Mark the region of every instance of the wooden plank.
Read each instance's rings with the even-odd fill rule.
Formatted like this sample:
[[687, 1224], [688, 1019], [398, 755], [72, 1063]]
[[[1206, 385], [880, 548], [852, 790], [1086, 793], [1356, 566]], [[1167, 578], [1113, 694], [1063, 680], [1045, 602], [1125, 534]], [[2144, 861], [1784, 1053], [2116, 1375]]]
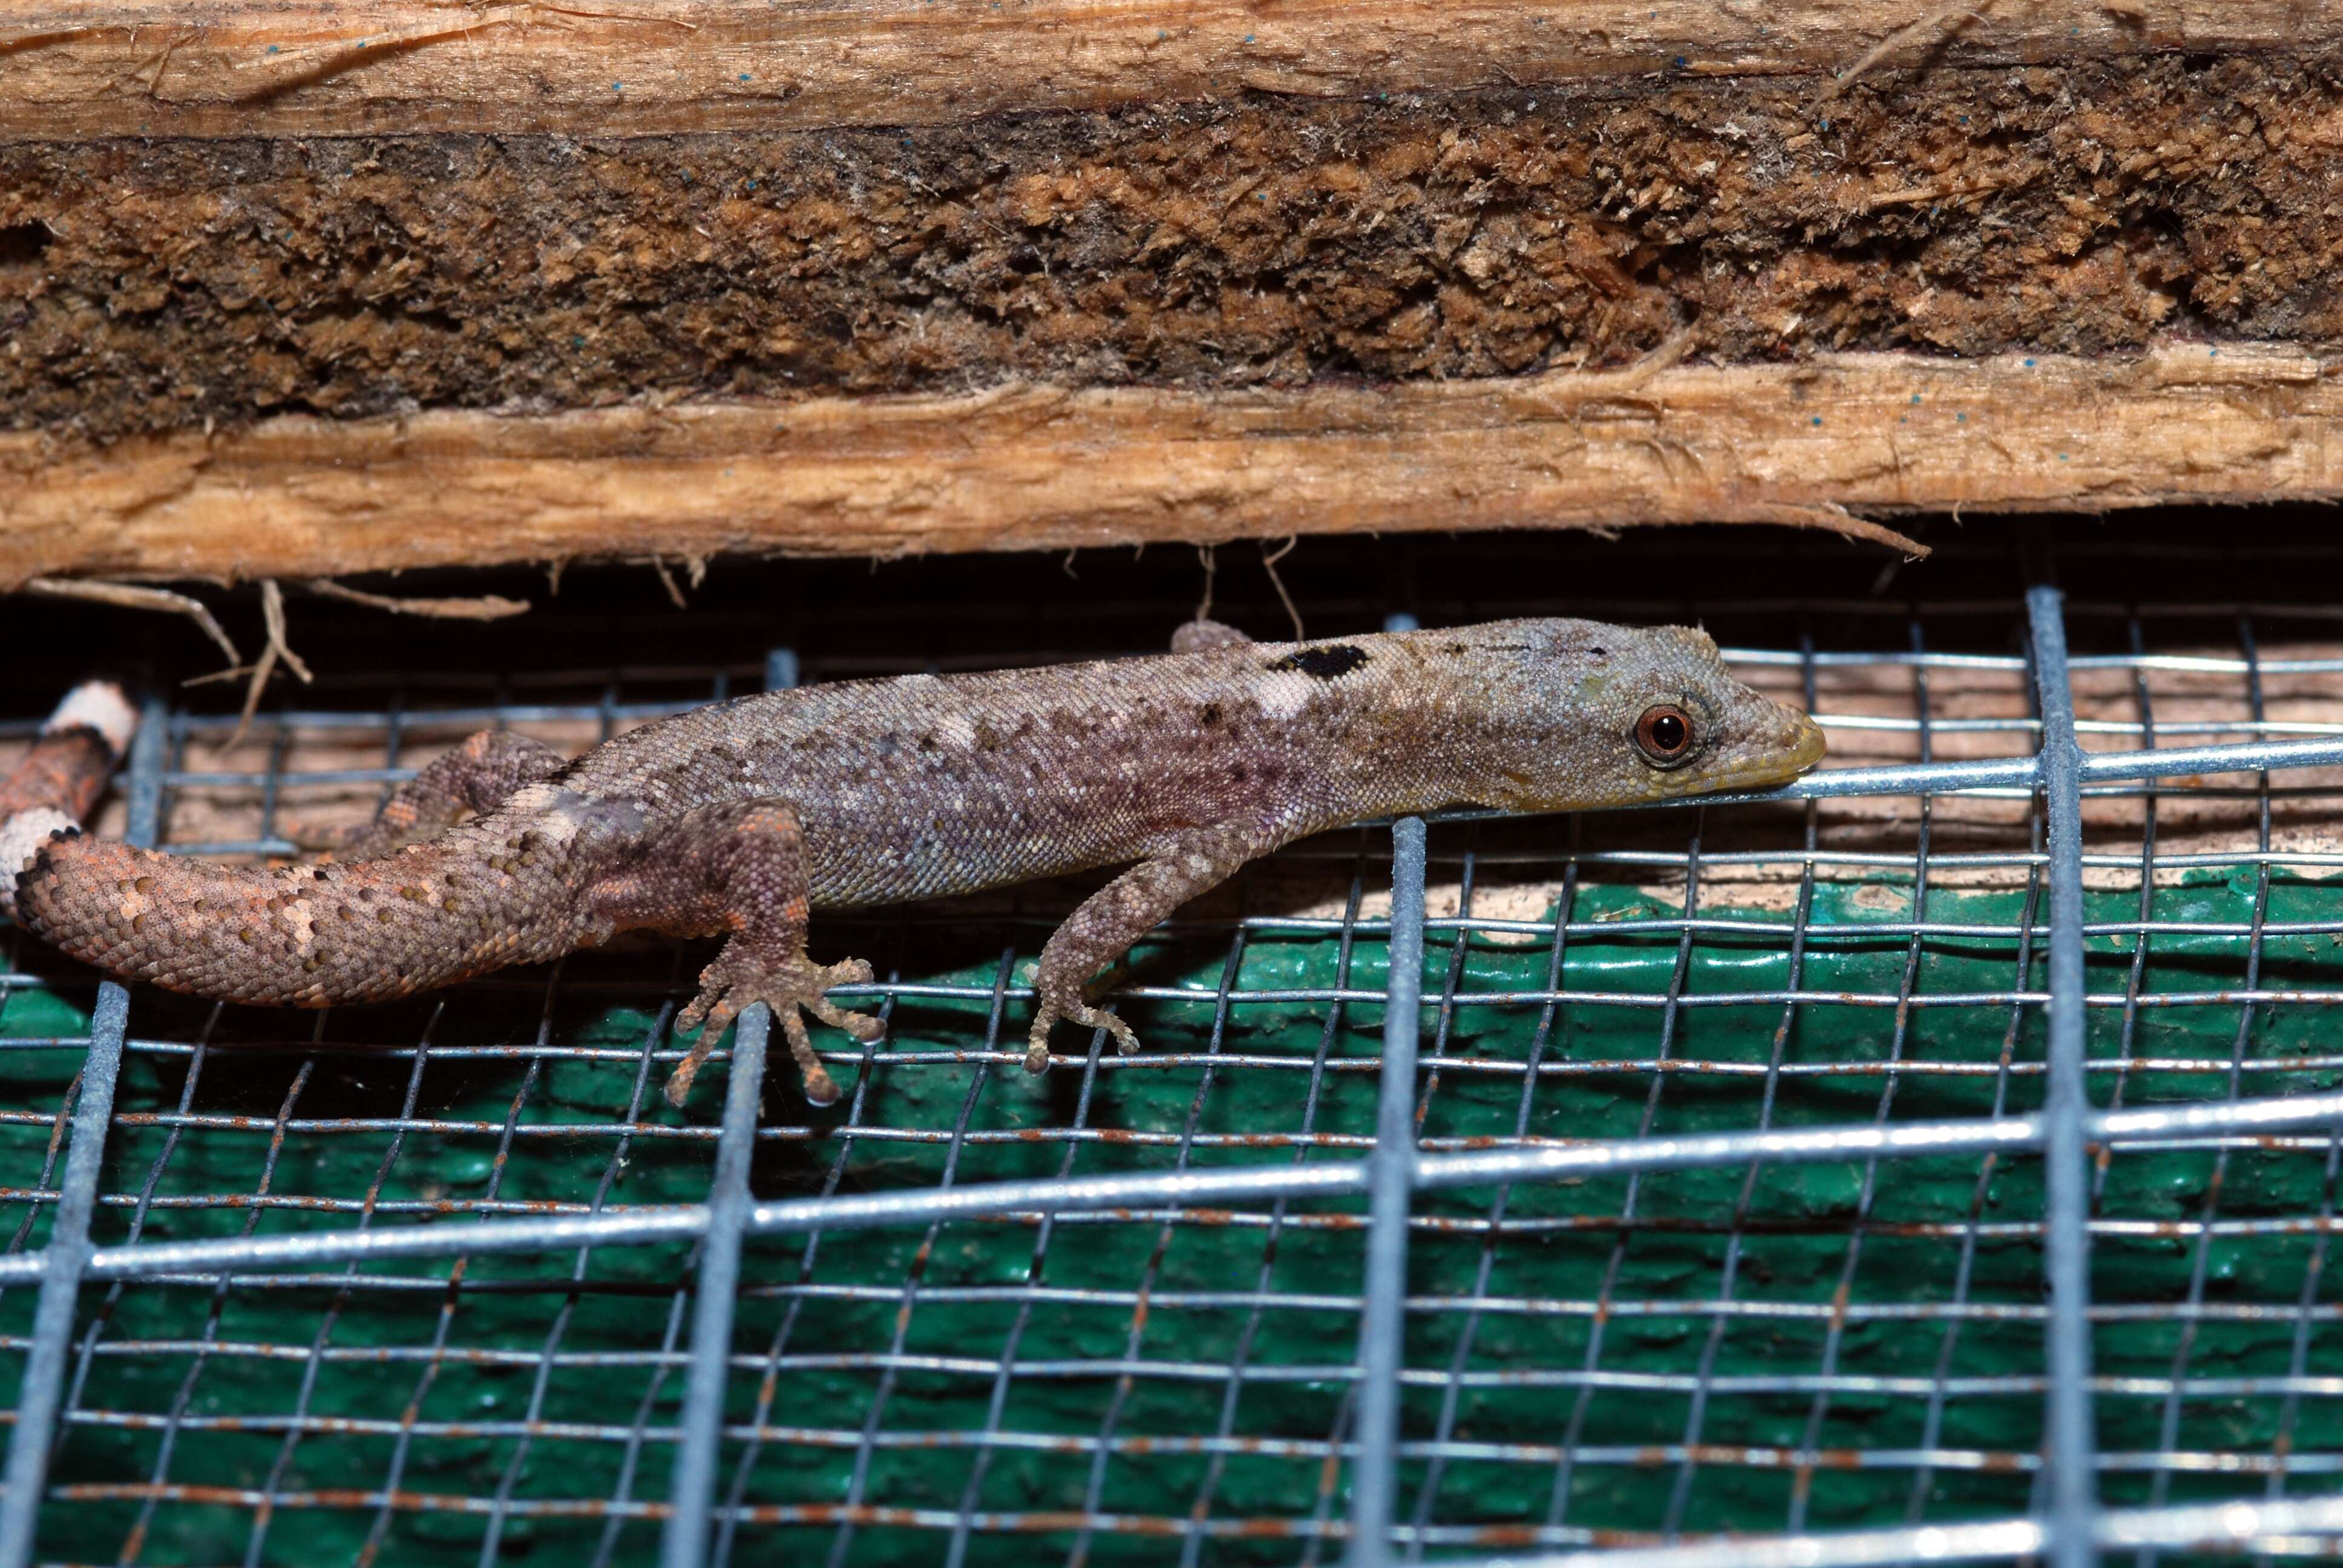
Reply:
[[2007, 64], [2161, 52], [2231, 55], [2308, 47], [2338, 32], [2336, 0], [1977, 0], [1966, 7], [1926, 0], [870, 0], [741, 5], [732, 0], [548, 0], [461, 5], [427, 0], [16, 0], [0, 9], [0, 137], [333, 135], [401, 131], [555, 131], [598, 136], [966, 121], [985, 115], [1223, 98], [1249, 92], [1331, 96], [1458, 91], [1594, 75], [1830, 74], [1887, 46], [1880, 63]]
[[431, 410], [593, 408], [636, 397], [785, 402], [809, 395], [945, 394], [1015, 382], [1213, 389], [1473, 378], [1560, 367], [1614, 370], [1661, 349], [1720, 365], [1898, 348], [1977, 357], [2042, 350], [2132, 357], [2174, 327], [2215, 338], [2343, 345], [2343, 237], [2330, 211], [2343, 182], [2343, 99], [2317, 59], [2157, 59], [1880, 75], [1825, 105], [1815, 84], [1775, 77], [1558, 84], [1383, 104], [1266, 97], [1124, 113], [1023, 114], [965, 125], [581, 140], [558, 135], [193, 137], [0, 144], [0, 424], [110, 440], [303, 411], [341, 418]]
[[2131, 363], [2041, 356], [1962, 361], [1886, 354], [1827, 357], [1807, 365], [1668, 367], [1383, 387], [1222, 392], [1014, 387], [957, 397], [815, 398], [786, 406], [627, 407], [529, 417], [447, 411], [397, 420], [270, 419], [240, 432], [136, 438], [91, 453], [30, 434], [0, 438], [10, 498], [0, 510], [0, 585], [50, 574], [233, 578], [658, 554], [672, 560], [742, 550], [828, 555], [1071, 547], [1383, 530], [1622, 526], [1716, 519], [1821, 527], [1895, 543], [1873, 518], [1921, 508], [2107, 510], [2165, 501], [2343, 496], [2343, 360], [2285, 345], [2173, 344]]
[[2102, 510], [2162, 500], [2334, 498], [2343, 325], [2333, 192], [2343, 187], [2342, 0], [0, 0], [0, 586], [43, 575], [232, 578], [729, 550], [877, 555], [1386, 529], [1627, 526], [1714, 519], [1822, 527], [1888, 541], [1879, 519], [1935, 508]]

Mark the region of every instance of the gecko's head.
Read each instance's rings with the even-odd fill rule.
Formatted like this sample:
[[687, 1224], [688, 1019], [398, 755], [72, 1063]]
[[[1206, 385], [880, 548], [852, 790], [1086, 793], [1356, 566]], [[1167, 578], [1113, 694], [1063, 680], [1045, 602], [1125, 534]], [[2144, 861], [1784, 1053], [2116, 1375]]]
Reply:
[[1568, 809], [1637, 804], [1706, 792], [1764, 788], [1790, 781], [1815, 765], [1825, 752], [1822, 730], [1808, 716], [1774, 701], [1733, 678], [1707, 634], [1685, 628], [1624, 628], [1580, 620], [1518, 621], [1473, 629], [1488, 653], [1514, 652], [1510, 681], [1522, 719], [1521, 754], [1505, 768], [1507, 799], [1488, 802], [1517, 809]]

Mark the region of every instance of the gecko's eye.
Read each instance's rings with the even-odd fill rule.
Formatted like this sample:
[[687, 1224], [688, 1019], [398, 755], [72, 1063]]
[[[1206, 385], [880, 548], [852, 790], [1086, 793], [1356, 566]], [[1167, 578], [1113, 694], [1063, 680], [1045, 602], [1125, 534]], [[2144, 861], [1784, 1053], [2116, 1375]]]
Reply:
[[1684, 709], [1673, 704], [1657, 704], [1646, 709], [1637, 720], [1633, 736], [1636, 746], [1647, 761], [1657, 768], [1667, 769], [1680, 765], [1690, 758], [1694, 749], [1695, 734], [1693, 721]]

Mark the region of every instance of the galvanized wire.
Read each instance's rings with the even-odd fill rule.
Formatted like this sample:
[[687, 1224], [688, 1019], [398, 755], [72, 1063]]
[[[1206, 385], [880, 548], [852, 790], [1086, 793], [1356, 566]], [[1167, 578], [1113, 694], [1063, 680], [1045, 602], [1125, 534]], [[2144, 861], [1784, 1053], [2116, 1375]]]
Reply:
[[[832, 1058], [858, 1071], [849, 1115], [809, 1120], [779, 1091], [760, 1123], [753, 1037], [710, 1071], [728, 1075], [720, 1123], [641, 1120], [642, 1087], [679, 1050], [656, 1026], [639, 1044], [345, 1039], [329, 1015], [303, 1060], [395, 1062], [406, 1098], [398, 1115], [342, 1116], [288, 1094], [270, 1115], [199, 1108], [192, 1071], [216, 1060], [200, 1034], [128, 1030], [129, 996], [101, 990], [93, 1059], [186, 1062], [173, 1100], [94, 1111], [85, 1081], [62, 1175], [0, 1194], [55, 1218], [45, 1251], [0, 1257], [0, 1286], [40, 1282], [52, 1306], [3, 1343], [26, 1359], [10, 1477], [63, 1430], [162, 1433], [166, 1446], [144, 1480], [71, 1476], [46, 1491], [50, 1509], [196, 1499], [171, 1477], [170, 1447], [212, 1431], [263, 1432], [282, 1439], [280, 1462], [253, 1486], [201, 1493], [205, 1505], [244, 1512], [246, 1560], [262, 1560], [269, 1517], [288, 1509], [350, 1509], [378, 1547], [393, 1519], [419, 1509], [478, 1518], [483, 1562], [519, 1522], [583, 1513], [604, 1522], [601, 1559], [624, 1552], [625, 1531], [663, 1529], [669, 1564], [722, 1560], [749, 1528], [795, 1525], [829, 1531], [842, 1562], [860, 1533], [884, 1527], [930, 1535], [955, 1563], [989, 1537], [1169, 1536], [1165, 1559], [1201, 1562], [1211, 1544], [1262, 1528], [1222, 1509], [1229, 1463], [1262, 1455], [1321, 1467], [1315, 1513], [1272, 1522], [1314, 1559], [1339, 1543], [1353, 1563], [1486, 1543], [1447, 1502], [1477, 1464], [1538, 1467], [1553, 1501], [1525, 1538], [1552, 1548], [1596, 1539], [1572, 1503], [1574, 1474], [1658, 1464], [1676, 1479], [1652, 1535], [1696, 1533], [1689, 1506], [1716, 1470], [1799, 1477], [1781, 1546], [1808, 1561], [1893, 1561], [1899, 1551], [2087, 1562], [2091, 1552], [2336, 1533], [2332, 1508], [2259, 1514], [2242, 1535], [2203, 1509], [2128, 1513], [2098, 1508], [2101, 1476], [2226, 1475], [2276, 1498], [2289, 1479], [2343, 1474], [2343, 1455], [2182, 1445], [2185, 1401], [2266, 1397], [2290, 1431], [2307, 1402], [2343, 1397], [2318, 1365], [2313, 1334], [2343, 1309], [2318, 1298], [2326, 1239], [2335, 1226], [2339, 1093], [2258, 1093], [2343, 1057], [2220, 1055], [2147, 1044], [2142, 1020], [2235, 1009], [2332, 1007], [2343, 992], [2263, 979], [2250, 957], [2278, 940], [2324, 939], [2343, 920], [2269, 918], [2271, 869], [2343, 864], [2343, 854], [2272, 844], [2269, 771], [2343, 765], [2343, 738], [2314, 721], [2242, 716], [2076, 719], [2071, 684], [2078, 673], [2261, 678], [2343, 672], [2343, 660], [2133, 653], [2064, 658], [2056, 598], [2036, 596], [2029, 657], [1740, 649], [1747, 662], [1797, 669], [2035, 676], [2039, 718], [1824, 716], [1835, 732], [1911, 737], [1920, 761], [1835, 770], [1743, 801], [1804, 804], [1905, 795], [1923, 802], [1917, 850], [1850, 849], [1808, 830], [1802, 843], [1718, 849], [1713, 803], [1684, 850], [1459, 849], [1462, 812], [1418, 860], [1419, 825], [1399, 825], [1391, 916], [1190, 915], [1173, 931], [1222, 932], [1232, 955], [1216, 986], [1125, 985], [1136, 1000], [1210, 1005], [1209, 1048], [1120, 1059], [1091, 1048], [1063, 1115], [998, 1129], [970, 1124], [986, 1078], [1016, 1061], [1001, 1024], [1031, 996], [1005, 962], [988, 986], [889, 977], [852, 991], [885, 1010], [911, 1001], [978, 1004], [990, 1019], [950, 1048], [910, 1048], [893, 1040]], [[709, 1202], [612, 1202], [624, 1153], [589, 1201], [499, 1188], [455, 1198], [394, 1192], [399, 1152], [414, 1139], [473, 1143], [523, 1169], [583, 1140], [714, 1155]], [[412, 1345], [336, 1342], [338, 1303], [302, 1342], [239, 1339], [231, 1319], [179, 1339], [115, 1327], [109, 1305], [75, 1339], [71, 1308], [100, 1285], [435, 1303], [430, 1335]], [[2284, 1151], [2321, 1162], [2326, 1197], [2316, 1212], [2139, 1219], [2093, 1208], [2106, 1160], [2137, 1151]], [[166, 789], [257, 791], [256, 831], [177, 850], [282, 852], [275, 819], [287, 780], [285, 735], [302, 728], [386, 738], [384, 767], [297, 776], [305, 785], [382, 785], [399, 777], [400, 738], [414, 712], [287, 714], [267, 768], [205, 771], [185, 763], [210, 719], [157, 713], [130, 776], [134, 802]], [[2205, 1256], [2217, 1242], [2300, 1238], [2318, 1251], [2290, 1302], [2091, 1301], [2079, 1261], [2091, 1245], [2156, 1236]], [[1745, 1293], [1761, 1172], [1844, 1162], [1862, 1171], [1835, 1304]], [[971, 1221], [1023, 1227], [1035, 1240], [1022, 1277], [985, 1284], [818, 1277], [814, 1262], [861, 1230], [906, 1227], [936, 1243]], [[1267, 1074], [1292, 1083], [1285, 1126], [1099, 1125], [1091, 1101], [1111, 1074]], [[2040, 1218], [1988, 1213], [1985, 1178], [1965, 1221], [1881, 1218], [1876, 1196], [1910, 1161], [2041, 1156], [2051, 1199]], [[2289, 1346], [2284, 1371], [2208, 1372], [2182, 1350], [2163, 1375], [2090, 1372], [2090, 1335], [2112, 1325], [2268, 1323]], [[91, 1368], [137, 1358], [188, 1357], [196, 1369], [283, 1363], [300, 1370], [284, 1409], [221, 1413], [194, 1371], [169, 1409], [150, 1412], [85, 1397]], [[2088, 852], [2083, 819], [2095, 803], [2251, 801], [2264, 825], [2251, 849]], [[640, 1343], [621, 1350], [573, 1348], [567, 1317], [578, 1301], [622, 1288], [589, 1276], [584, 1249], [699, 1250], [696, 1291], [679, 1271], [625, 1284], [643, 1300]], [[216, 1210], [230, 1200], [164, 1172], [190, 1142], [250, 1141], [263, 1173], [231, 1201], [255, 1224], [306, 1217], [313, 1229], [153, 1240], [153, 1218]], [[860, 1191], [845, 1179], [890, 1151], [1056, 1147], [1056, 1174]], [[1842, 1467], [1908, 1473], [1915, 1528], [1855, 1538], [1807, 1527], [1813, 1478]], [[1539, 1086], [1641, 1075], [1642, 1135], [1611, 1141], [1536, 1132], [1529, 1111]], [[1454, 916], [1423, 914], [1429, 870], [1463, 865], [1466, 880], [1527, 858], [1565, 879], [1551, 920], [1482, 914], [1471, 893]], [[2042, 1477], [2050, 1506], [2038, 1520], [1998, 1525], [1920, 1523], [1929, 1477], [2009, 1471]], [[1542, 1297], [1491, 1271], [1506, 1249], [1566, 1234], [1613, 1239], [1614, 1263], [1596, 1295]], [[2012, 1041], [2027, 1020], [2048, 1015], [2043, 1059], [1932, 1060], [1907, 1048], [1916, 1021], [1946, 1010], [2006, 1010]], [[1715, 1236], [1725, 1266], [1711, 1282], [1661, 1300], [1614, 1290], [1629, 1240], [1669, 1232]], [[1864, 1301], [1865, 1239], [1906, 1235], [1959, 1250], [1951, 1299]], [[1071, 1514], [987, 1506], [987, 1474], [1002, 1456], [1043, 1452], [1083, 1467], [1084, 1505]], [[1934, 812], [1966, 791], [1973, 799], [2045, 802], [2048, 840], [2024, 849], [1943, 843]], [[1841, 869], [1875, 868], [1914, 877], [1910, 916], [1853, 926], [1815, 920], [1815, 879]], [[2048, 1443], [2041, 1453], [1945, 1442], [1939, 1418], [1954, 1401], [2001, 1398], [2046, 1403]], [[1630, 937], [1668, 944], [1676, 976], [1663, 990], [1605, 989], [1574, 978], [1562, 960], [1572, 943]], [[628, 1456], [611, 1496], [532, 1495], [518, 1481], [529, 1444], [601, 1444]], [[760, 1456], [779, 1445], [850, 1454], [857, 1478], [843, 1504], [759, 1501]], [[2158, 915], [2155, 874], [2204, 866], [2247, 867], [2260, 879], [2250, 919]], [[1257, 1273], [1211, 1290], [1166, 1282], [1163, 1249], [1195, 1226], [1262, 1237]], [[1052, 1245], [1141, 1225], [1156, 1239], [1152, 1260], [1124, 1285], [1052, 1285]], [[676, 705], [626, 701], [620, 681], [596, 704], [499, 701], [430, 715], [434, 729], [488, 722], [591, 722], [601, 732]], [[1113, 1467], [1182, 1454], [1210, 1460], [1187, 1507], [1161, 1516], [1120, 1513], [1107, 1503]], [[1418, 1135], [1443, 1084], [1516, 1082], [1513, 1136], [1488, 1141]], [[373, 1189], [326, 1193], [274, 1176], [285, 1147], [377, 1139], [387, 1150]], [[1589, 920], [1567, 890], [1596, 869], [1682, 876], [1682, 913]], [[554, 1067], [604, 1063], [638, 1080], [624, 1119], [551, 1117], [534, 1087]], [[509, 1367], [531, 1393], [517, 1419], [456, 1419], [430, 1409], [437, 1369]], [[2049, 890], [2047, 913], [1966, 921], [1934, 910], [1932, 878], [1985, 872]], [[1653, 1054], [1611, 1060], [1547, 1047], [1556, 1018], [1613, 1008], [1650, 1015], [1661, 1042]], [[1784, 1048], [1800, 1018], [1819, 1009], [1873, 1013], [1888, 1046], [1875, 1061], [1801, 1061]], [[306, 1493], [295, 1479], [301, 1445], [355, 1441], [391, 1446], [382, 1483], [362, 1495]], [[1481, 1324], [1571, 1320], [1591, 1325], [1583, 1358], [1491, 1365], [1473, 1352]], [[1745, 1324], [1813, 1324], [1821, 1348], [1814, 1372], [1725, 1371], [1715, 1349]], [[1846, 1369], [1840, 1348], [1851, 1326], [1940, 1325], [1935, 1365], [1906, 1376]], [[1823, 1446], [1840, 1401], [1920, 1401], [1929, 1412], [1917, 1442], [1852, 1450]], [[2038, 1242], [2054, 1290], [2041, 1302], [1974, 1299], [1967, 1261], [1986, 1246]], [[518, 1091], [497, 1119], [425, 1113], [419, 1088], [431, 1073], [524, 1068]], [[1482, 1440], [1463, 1412], [1475, 1390], [1551, 1389], [1554, 1440]], [[434, 1445], [495, 1440], [518, 1445], [492, 1489], [418, 1493], [412, 1476]], [[545, 1337], [532, 1350], [468, 1344], [461, 1314], [489, 1292], [548, 1297]], [[1606, 1442], [1587, 1415], [1597, 1395], [1645, 1394], [1685, 1401], [1683, 1428], [1662, 1444]], [[2149, 989], [2140, 980], [2152, 947], [2189, 940], [2234, 944], [2242, 984]], [[1089, 1379], [1115, 1392], [1089, 1431], [1031, 1431], [1011, 1417], [1020, 1390]], [[1246, 945], [1282, 936], [1340, 944], [1331, 985], [1245, 983]], [[1634, 1184], [1671, 1171], [1739, 1171], [1743, 1202], [1712, 1216], [1656, 1215]], [[905, 1504], [878, 1480], [885, 1455], [964, 1450], [971, 1466], [956, 1500]], [[1928, 991], [1916, 984], [1926, 942], [1968, 940], [2016, 957], [2006, 984]], [[653, 1377], [632, 1412], [548, 1422], [548, 1382], [623, 1370]], [[873, 1072], [970, 1073], [954, 1113], [901, 1118], [866, 1104]], [[1306, 1289], [1271, 1260], [1281, 1241], [1312, 1234], [1363, 1234], [1365, 1279], [1322, 1278]], [[1861, 1120], [1775, 1126], [1769, 1109], [1785, 1084], [1878, 1081]], [[863, 1373], [880, 1395], [859, 1414], [776, 1408], [773, 1380], [800, 1372]], [[1690, 956], [1709, 943], [1749, 944], [1788, 960], [1786, 980], [1702, 990], [1688, 983]], [[2016, 1325], [2049, 1338], [2041, 1372], [1957, 1370], [1963, 1329]], [[1942, 1121], [1897, 1120], [1898, 1086], [1991, 1078], [1994, 1114]], [[1725, 1132], [1667, 1131], [1668, 1084], [1745, 1087], [1746, 1124]], [[2091, 1440], [2093, 1400], [2150, 1400], [2167, 1414], [2157, 1452], [2104, 1452]], [[1913, 955], [1878, 989], [1814, 990], [1798, 965], [1855, 943]], [[1468, 1290], [1409, 1291], [1403, 1265], [1412, 1239], [1469, 1238], [1480, 1260]], [[1698, 1342], [1664, 1371], [1615, 1363], [1604, 1338], [1626, 1322], [1693, 1322]], [[850, 1305], [899, 1315], [881, 1349], [799, 1347], [803, 1313]], [[1701, 885], [1721, 872], [1763, 868], [1801, 888], [1783, 918], [1704, 913], [1731, 905]], [[1332, 1425], [1312, 1435], [1264, 1435], [1254, 1402], [1284, 1387], [1342, 1390]], [[1795, 1440], [1771, 1445], [1712, 1440], [1720, 1401], [1790, 1397]], [[321, 1410], [310, 1394], [327, 1370], [367, 1363], [397, 1371], [399, 1393], [378, 1411]], [[1179, 1434], [1126, 1430], [1134, 1400], [1173, 1384], [1211, 1389], [1215, 1418]], [[2171, 1072], [2218, 1078], [2223, 1098], [2091, 1110], [2086, 1091]], [[1228, 1354], [1151, 1354], [1150, 1313], [1232, 1313]], [[1356, 1322], [1313, 1362], [1255, 1354], [1262, 1326], [1308, 1313]], [[1703, 1054], [1702, 1017], [1764, 1007], [1776, 1019], [1772, 1050], [1752, 1060]], [[821, 1145], [828, 1175], [814, 1195], [756, 1199], [750, 1160]], [[1555, 1216], [1509, 1205], [1505, 1194], [1556, 1182], [1613, 1180], [1624, 1206]], [[924, 1422], [900, 1389], [924, 1377], [964, 1380], [983, 1392], [973, 1428]], [[1249, 1020], [1270, 1009], [1315, 1009], [1327, 1020], [1314, 1057], [1250, 1045]], [[1543, 983], [1468, 981], [1465, 944], [1533, 939]], [[957, 1306], [1013, 1314], [998, 1339], [923, 1349], [917, 1316]], [[1459, 1045], [1458, 1023], [1509, 1012], [1538, 1016], [1537, 1044], [1517, 1059]], [[1381, 1072], [1378, 1135], [1338, 1130], [1318, 1107], [1332, 1085]], [[164, 1141], [142, 1185], [107, 1187], [97, 1158], [107, 1127]], [[1115, 1345], [1067, 1353], [1033, 1325], [1059, 1309], [1113, 1318]], [[544, 982], [496, 980], [466, 994], [618, 995], [627, 984], [573, 968]], [[0, 1568], [29, 1561], [38, 1483], [0, 1499]], [[805, 1236], [802, 1266], [787, 1279], [736, 1271], [755, 1238]], [[2143, 890], [2135, 913], [2086, 918], [2087, 874], [2122, 870]], [[1384, 1049], [1363, 1058], [1331, 1049], [1348, 1008], [1385, 1009]], [[2132, 978], [2118, 991], [2085, 990], [2086, 941], [2127, 943]], [[1410, 940], [1452, 942], [1448, 980], [1420, 1015]], [[482, 1278], [469, 1266], [568, 1251], [559, 1276]], [[1347, 957], [1354, 943], [1401, 950], [1389, 983], [1357, 983]], [[1930, 753], [1944, 736], [2024, 747], [2035, 754], [1946, 760]], [[782, 1312], [770, 1343], [736, 1345], [738, 1308]], [[2121, 1026], [2117, 1054], [2087, 1059], [2083, 1030], [2094, 1015]], [[1092, 1170], [1105, 1151], [1155, 1151], [1171, 1169]], [[1469, 1215], [1424, 1204], [1460, 1188], [1495, 1197]], [[1462, 1336], [1427, 1361], [1418, 1325], [1454, 1324]], [[1284, 1151], [1264, 1165], [1195, 1162], [1217, 1151]], [[128, 1217], [122, 1241], [91, 1246], [93, 1215]], [[1417, 1424], [1403, 1395], [1436, 1392], [1437, 1417]], [[52, 1125], [53, 1114], [0, 1110], [0, 1125]], [[2047, 1090], [2041, 1110], [2009, 1109], [2014, 1088]], [[2205, 787], [2209, 774], [2259, 775], [2250, 789]], [[2168, 746], [2169, 738], [2247, 737], [2240, 744]], [[1437, 1017], [1420, 1060], [1407, 1061], [1422, 1021]]]
[[[8, 1451], [0, 1508], [0, 1563], [14, 1568], [30, 1558], [53, 1444], [77, 1299], [90, 1253], [89, 1229], [121, 1065], [128, 1013], [128, 993], [123, 986], [109, 981], [100, 986], [92, 1016], [89, 1050], [72, 1091], [72, 1139], [48, 1242], [36, 1256], [40, 1291]], [[159, 704], [146, 704], [130, 756], [130, 815], [126, 838], [134, 844], [153, 846], [159, 832], [159, 770], [163, 734]]]
[[2046, 1200], [2045, 1281], [2051, 1309], [2046, 1336], [2049, 1556], [2057, 1568], [2089, 1568], [2098, 1561], [2089, 1525], [2097, 1508], [2097, 1474], [2091, 1463], [2095, 1426], [2089, 1382], [2091, 1358], [2087, 1146], [2085, 1053], [2081, 770], [2062, 598], [2055, 588], [2038, 586], [2028, 593], [2029, 628], [2042, 728], [2040, 759], [2051, 862], [2047, 1077], [2044, 1115]]

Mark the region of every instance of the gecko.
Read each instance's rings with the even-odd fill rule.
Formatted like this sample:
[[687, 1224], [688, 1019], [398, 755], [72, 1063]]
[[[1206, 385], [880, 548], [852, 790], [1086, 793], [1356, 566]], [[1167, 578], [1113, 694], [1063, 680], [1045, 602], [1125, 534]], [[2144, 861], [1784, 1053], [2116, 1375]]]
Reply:
[[997, 671], [826, 683], [739, 698], [643, 725], [574, 759], [512, 731], [483, 731], [420, 769], [325, 861], [247, 867], [180, 858], [60, 829], [17, 871], [18, 918], [43, 940], [114, 975], [206, 998], [308, 1009], [395, 999], [525, 961], [546, 961], [628, 930], [726, 938], [675, 1023], [699, 1035], [665, 1087], [679, 1108], [710, 1049], [743, 1007], [769, 1003], [816, 1106], [840, 1097], [801, 1014], [870, 1042], [880, 1020], [841, 1009], [827, 992], [872, 978], [865, 960], [814, 961], [806, 946], [810, 911], [923, 900], [1112, 867], [1127, 868], [1078, 905], [1042, 947], [1025, 1066], [1046, 1070], [1050, 1031], [1060, 1020], [1109, 1032], [1125, 1055], [1139, 1047], [1131, 1027], [1087, 997], [1085, 985], [1178, 907], [1288, 842], [1350, 822], [1466, 806], [1529, 812], [1613, 808], [1789, 781], [1824, 756], [1819, 726], [1736, 680], [1704, 632], [1533, 618], [1453, 628], [1267, 644], [1201, 618], [1182, 628], [1171, 654]]

